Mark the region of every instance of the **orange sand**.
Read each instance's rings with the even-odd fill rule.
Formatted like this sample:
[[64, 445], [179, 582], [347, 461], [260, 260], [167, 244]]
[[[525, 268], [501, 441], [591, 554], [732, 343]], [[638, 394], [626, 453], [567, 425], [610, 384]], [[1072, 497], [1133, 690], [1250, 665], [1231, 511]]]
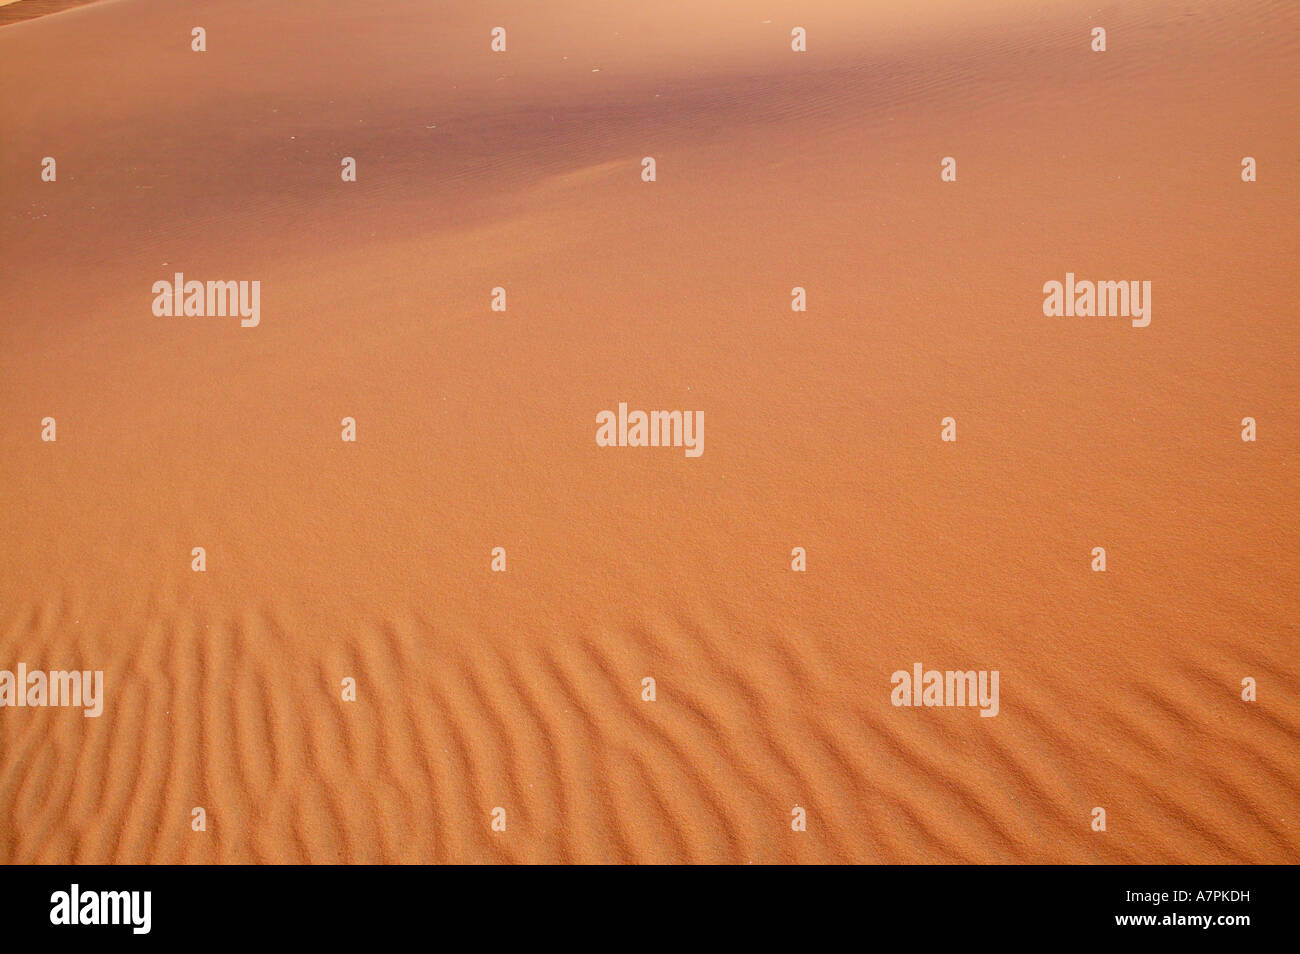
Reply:
[[0, 0], [0, 26], [47, 15], [90, 3], [99, 2], [99, 0]]
[[[1297, 309], [1299, 25], [1290, 0], [1097, 4], [1076, 0], [774, 0], [668, 4], [343, 2], [107, 0], [0, 28], [0, 666], [105, 669], [106, 711], [0, 708], [0, 860], [11, 862], [814, 862], [1300, 862], [1300, 698]], [[942, 669], [999, 669], [1001, 714], [891, 706], [889, 675], [918, 661]], [[595, 413], [618, 405], [705, 410], [705, 453], [596, 447]], [[1043, 316], [1041, 285], [1065, 275], [1153, 281], [1153, 322]], [[151, 284], [173, 276], [262, 281], [261, 321], [153, 317]], [[494, 25], [508, 27], [508, 53], [488, 51]], [[1259, 182], [1239, 180], [1243, 155], [1258, 158]], [[340, 181], [340, 157], [358, 158], [358, 182]], [[808, 288], [808, 313], [791, 313], [792, 286]], [[1109, 30], [1106, 54], [1088, 49], [1093, 25]], [[944, 155], [958, 157], [958, 182], [939, 181]], [[789, 50], [794, 25], [808, 28], [808, 53]], [[1089, 570], [1091, 547], [1107, 548], [1108, 572]], [[207, 29], [207, 53], [189, 51], [191, 27]], [[40, 181], [41, 157], [57, 158], [58, 182]], [[657, 157], [658, 182], [639, 180], [644, 155]], [[808, 549], [807, 573], [790, 572], [793, 546]], [[496, 285], [508, 288], [508, 312], [488, 310]], [[358, 420], [357, 444], [340, 441], [342, 417]], [[938, 440], [946, 415], [958, 420], [958, 443]], [[489, 572], [494, 546], [508, 550], [507, 573]], [[207, 548], [207, 572], [190, 571], [191, 547]], [[1240, 440], [1242, 417], [1258, 419], [1259, 441]], [[57, 418], [57, 443], [39, 440], [43, 417]], [[1107, 808], [1108, 831], [1090, 830], [1092, 807]], [[192, 807], [206, 808], [208, 831], [190, 831]], [[1258, 680], [1258, 702], [1240, 700], [1244, 676]], [[794, 805], [807, 809], [807, 832], [790, 830]]]

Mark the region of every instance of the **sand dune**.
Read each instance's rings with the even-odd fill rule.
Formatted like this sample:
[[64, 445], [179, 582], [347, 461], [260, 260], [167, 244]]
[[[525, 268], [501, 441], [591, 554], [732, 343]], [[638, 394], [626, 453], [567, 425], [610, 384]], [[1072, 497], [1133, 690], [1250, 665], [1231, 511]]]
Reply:
[[[1282, 0], [1132, 3], [1097, 10], [1080, 0], [887, 3], [702, 2], [680, 11], [573, 1], [552, 5], [108, 0], [0, 28], [0, 514], [0, 667], [103, 669], [105, 715], [53, 708], [0, 708], [0, 860], [7, 862], [1300, 862], [1297, 414], [1295, 122], [1300, 26]], [[1043, 316], [1041, 287], [1064, 274], [1153, 281], [1152, 324]], [[618, 404], [705, 410], [706, 451], [597, 447], [594, 415]], [[1001, 671], [1001, 712], [892, 706], [889, 675], [914, 664]], [[153, 316], [151, 285], [179, 271], [195, 278], [261, 281], [261, 322]], [[940, 157], [958, 157], [958, 182], [940, 182]], [[510, 31], [505, 55], [487, 48], [496, 24]], [[808, 313], [790, 311], [793, 285], [808, 289]], [[790, 51], [794, 25], [808, 28], [808, 53]], [[1087, 47], [1096, 24], [1109, 31], [1104, 55]], [[357, 157], [357, 182], [340, 181], [341, 157]], [[1240, 181], [1245, 155], [1259, 159], [1259, 181]], [[960, 439], [940, 442], [940, 419], [952, 415]], [[1107, 572], [1089, 570], [1092, 547], [1107, 548]], [[1258, 419], [1258, 442], [1239, 439], [1244, 416]], [[641, 182], [642, 157], [657, 158], [658, 181]], [[343, 416], [357, 420], [356, 444], [339, 440]], [[808, 572], [790, 571], [794, 546], [807, 548]], [[192, 27], [207, 29], [207, 52], [190, 51]], [[489, 310], [495, 286], [508, 289], [507, 312]], [[57, 158], [57, 182], [40, 181], [44, 156]]]
[[99, 2], [99, 0], [0, 0], [0, 26], [41, 17], [71, 9], [85, 4]]

